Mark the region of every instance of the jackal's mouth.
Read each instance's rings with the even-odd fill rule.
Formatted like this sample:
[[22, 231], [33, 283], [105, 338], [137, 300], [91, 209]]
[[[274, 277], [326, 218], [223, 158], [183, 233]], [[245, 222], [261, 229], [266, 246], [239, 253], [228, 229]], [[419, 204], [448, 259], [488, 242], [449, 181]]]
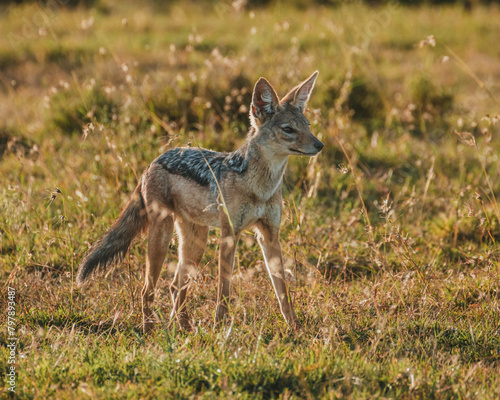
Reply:
[[295, 149], [289, 148], [289, 150], [293, 153], [301, 155], [313, 156], [317, 154], [319, 153], [317, 152], [312, 152], [308, 153], [300, 151]]

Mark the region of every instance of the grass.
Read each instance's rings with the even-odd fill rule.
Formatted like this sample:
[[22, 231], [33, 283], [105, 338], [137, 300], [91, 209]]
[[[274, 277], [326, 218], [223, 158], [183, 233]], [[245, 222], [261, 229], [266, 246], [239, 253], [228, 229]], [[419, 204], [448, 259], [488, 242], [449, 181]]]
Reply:
[[[397, 398], [498, 398], [500, 385], [499, 182], [499, 115], [498, 7], [481, 6], [468, 13], [458, 6], [405, 8], [391, 4], [373, 9], [361, 4], [296, 9], [281, 2], [266, 7], [238, 10], [227, 3], [194, 5], [176, 2], [163, 11], [156, 2], [137, 8], [133, 3], [101, 0], [90, 7], [60, 8], [30, 4], [12, 5], [0, 10], [0, 244], [1, 308], [7, 313], [7, 286], [16, 288], [17, 398]], [[281, 240], [295, 305], [304, 330], [291, 336], [280, 314], [255, 238], [246, 233], [240, 242], [233, 282], [230, 318], [223, 329], [213, 330], [216, 292], [218, 232], [213, 231], [198, 275], [191, 281], [189, 302], [196, 328], [189, 335], [167, 326], [171, 303], [167, 290], [178, 258], [175, 238], [159, 281], [155, 306], [164, 323], [150, 336], [141, 335], [140, 293], [146, 253], [146, 239], [138, 240], [123, 263], [107, 276], [80, 290], [74, 283], [76, 268], [87, 248], [103, 234], [128, 200], [143, 169], [166, 149], [191, 143], [228, 152], [243, 142], [248, 124], [247, 116], [253, 83], [263, 74], [283, 93], [317, 69], [321, 72], [307, 112], [313, 129], [327, 146], [315, 159], [291, 158], [285, 178]], [[9, 337], [6, 328], [0, 332], [0, 373], [6, 382]]]

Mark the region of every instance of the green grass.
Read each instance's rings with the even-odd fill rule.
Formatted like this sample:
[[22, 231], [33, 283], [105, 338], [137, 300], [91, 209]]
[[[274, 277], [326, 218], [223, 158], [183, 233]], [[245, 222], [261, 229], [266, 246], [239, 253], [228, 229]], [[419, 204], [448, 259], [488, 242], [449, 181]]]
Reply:
[[[2, 316], [7, 314], [7, 286], [16, 288], [18, 352], [16, 358], [17, 398], [298, 398], [464, 398], [495, 399], [500, 397], [500, 267], [499, 263], [500, 215], [499, 123], [500, 84], [498, 7], [481, 6], [468, 13], [458, 6], [430, 7], [385, 6], [372, 9], [360, 4], [295, 9], [280, 1], [270, 6], [237, 11], [229, 2], [199, 5], [177, 2], [162, 10], [161, 5], [101, 0], [92, 6], [56, 10], [27, 3], [0, 9], [0, 264]], [[171, 304], [168, 289], [178, 257], [175, 238], [159, 281], [155, 306], [163, 322], [151, 336], [142, 336], [140, 299], [147, 240], [138, 240], [123, 263], [108, 275], [79, 290], [73, 282], [77, 267], [87, 248], [103, 234], [128, 200], [142, 171], [165, 149], [190, 143], [228, 152], [243, 143], [248, 125], [248, 107], [254, 82], [262, 75], [270, 80], [281, 95], [316, 70], [321, 71], [307, 112], [314, 131], [327, 146], [315, 159], [291, 158], [285, 178], [281, 240], [287, 268], [293, 275], [290, 286], [303, 331], [291, 335], [279, 311], [255, 238], [248, 232], [240, 241], [227, 326], [214, 331], [213, 320], [216, 298], [218, 231], [212, 231], [199, 274], [191, 283], [189, 302], [196, 328], [189, 335], [167, 325]], [[5, 327], [0, 334], [1, 395], [7, 397], [6, 383], [8, 334]], [[437, 46], [417, 44], [433, 34]]]

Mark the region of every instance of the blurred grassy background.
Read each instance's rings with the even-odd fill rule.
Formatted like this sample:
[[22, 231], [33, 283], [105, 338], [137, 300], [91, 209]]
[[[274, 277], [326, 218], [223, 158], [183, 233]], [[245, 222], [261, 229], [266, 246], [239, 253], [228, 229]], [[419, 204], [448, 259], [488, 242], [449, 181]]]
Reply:
[[[21, 398], [88, 396], [98, 398], [214, 397], [242, 398], [389, 397], [412, 398], [498, 398], [500, 349], [499, 220], [499, 180], [500, 10], [497, 2], [471, 2], [409, 6], [396, 2], [214, 2], [141, 2], [102, 0], [79, 2], [57, 0], [44, 2], [11, 2], [0, 9], [0, 274], [3, 282], [17, 289], [20, 346], [18, 387]], [[85, 251], [117, 217], [145, 167], [166, 149], [189, 143], [228, 152], [243, 143], [248, 125], [248, 107], [254, 82], [265, 75], [281, 95], [317, 69], [320, 74], [307, 111], [313, 130], [327, 146], [315, 159], [291, 158], [285, 179], [282, 244], [298, 311], [305, 331], [289, 340], [252, 234], [241, 239], [234, 285], [232, 321], [222, 332], [211, 332], [215, 297], [217, 236], [214, 230], [198, 277], [192, 281], [190, 304], [197, 326], [196, 334], [186, 335], [171, 329], [160, 329], [151, 339], [140, 336], [140, 294], [146, 245], [141, 239], [117, 271], [81, 290], [74, 287], [74, 271]], [[175, 239], [158, 286], [157, 305], [159, 314], [167, 316], [171, 307], [167, 290], [177, 258]], [[0, 341], [6, 344], [6, 332], [1, 331]], [[7, 368], [2, 354], [1, 373]]]

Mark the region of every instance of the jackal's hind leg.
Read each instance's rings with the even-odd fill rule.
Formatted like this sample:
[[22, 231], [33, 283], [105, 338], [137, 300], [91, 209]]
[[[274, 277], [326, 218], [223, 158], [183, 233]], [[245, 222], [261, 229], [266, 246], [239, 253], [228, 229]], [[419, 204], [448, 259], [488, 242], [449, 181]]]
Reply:
[[148, 248], [147, 255], [145, 278], [145, 282], [142, 291], [143, 330], [145, 334], [153, 327], [155, 320], [155, 315], [151, 308], [155, 295], [155, 287], [161, 271], [173, 232], [173, 218], [170, 216], [159, 216], [149, 222]]
[[199, 264], [201, 260], [206, 246], [208, 234], [208, 227], [194, 224], [180, 220], [176, 220], [176, 228], [180, 238], [179, 249], [179, 261], [174, 278], [170, 287], [173, 304], [171, 318], [177, 316], [181, 329], [186, 330], [191, 330], [190, 318], [185, 306], [186, 295], [189, 281], [189, 272]]

